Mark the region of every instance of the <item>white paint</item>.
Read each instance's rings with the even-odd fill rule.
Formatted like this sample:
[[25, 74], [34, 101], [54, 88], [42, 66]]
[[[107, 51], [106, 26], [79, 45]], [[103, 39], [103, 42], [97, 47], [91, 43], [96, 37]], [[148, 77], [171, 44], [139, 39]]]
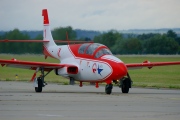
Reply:
[[112, 55], [105, 55], [100, 58], [104, 59], [111, 60], [111, 61], [119, 63], [122, 63], [122, 61], [118, 58]]
[[63, 117], [63, 115], [58, 115], [46, 114], [36, 114], [39, 116], [52, 117]]

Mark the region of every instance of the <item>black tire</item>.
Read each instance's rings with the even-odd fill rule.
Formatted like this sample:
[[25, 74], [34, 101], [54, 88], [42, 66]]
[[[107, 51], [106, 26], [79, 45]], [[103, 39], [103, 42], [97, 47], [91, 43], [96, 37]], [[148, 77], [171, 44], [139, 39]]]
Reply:
[[108, 84], [105, 86], [105, 90], [106, 94], [111, 94], [112, 92], [113, 84]]
[[42, 80], [39, 76], [37, 79], [38, 83], [38, 87], [35, 87], [35, 91], [38, 92], [42, 92], [43, 82], [42, 84]]
[[128, 80], [124, 80], [122, 86], [121, 87], [122, 93], [128, 93], [129, 91], [130, 86], [129, 85], [129, 81]]
[[74, 79], [72, 78], [70, 78], [69, 85], [74, 85], [75, 83]]

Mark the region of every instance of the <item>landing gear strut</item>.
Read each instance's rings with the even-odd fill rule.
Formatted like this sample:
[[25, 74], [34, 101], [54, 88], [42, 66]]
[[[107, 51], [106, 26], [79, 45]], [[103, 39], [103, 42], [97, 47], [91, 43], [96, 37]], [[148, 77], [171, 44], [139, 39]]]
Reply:
[[35, 92], [42, 92], [42, 88], [46, 86], [44, 85], [48, 85], [47, 84], [44, 80], [45, 76], [49, 74], [52, 70], [51, 70], [45, 74], [44, 73], [44, 68], [40, 68], [41, 74], [41, 76], [34, 79], [36, 80], [34, 82]]
[[42, 83], [42, 79], [43, 78], [39, 77], [38, 76], [37, 81], [34, 82], [37, 82], [38, 86], [37, 84], [37, 87], [35, 87], [35, 91], [38, 92], [42, 92], [43, 82]]
[[106, 94], [111, 94], [113, 86], [113, 84], [108, 84], [105, 86], [105, 90]]
[[120, 82], [120, 86], [118, 87], [121, 87], [122, 93], [128, 93], [129, 92], [129, 88], [131, 88], [132, 81], [128, 73], [127, 72], [127, 77], [122, 78]]
[[70, 85], [74, 85], [75, 83], [75, 82], [74, 78], [70, 77], [69, 85], [70, 83]]

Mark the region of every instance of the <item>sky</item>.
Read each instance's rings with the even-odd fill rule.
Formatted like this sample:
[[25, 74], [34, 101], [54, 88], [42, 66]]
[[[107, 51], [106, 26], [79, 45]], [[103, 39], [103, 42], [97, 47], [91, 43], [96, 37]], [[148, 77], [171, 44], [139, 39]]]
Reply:
[[10, 30], [17, 28], [20, 30], [42, 30], [43, 26], [42, 21], [43, 20], [42, 13], [42, 9], [48, 9], [49, 17], [51, 28], [71, 26], [75, 29], [94, 30], [103, 31], [115, 29], [117, 30], [140, 29], [148, 29], [171, 28], [180, 28], [180, 0], [0, 0], [0, 29], [5, 31]]

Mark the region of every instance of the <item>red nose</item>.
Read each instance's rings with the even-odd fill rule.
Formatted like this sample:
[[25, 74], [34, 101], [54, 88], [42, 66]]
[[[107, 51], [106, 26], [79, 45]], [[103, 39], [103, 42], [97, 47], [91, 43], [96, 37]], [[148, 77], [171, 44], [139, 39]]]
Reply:
[[127, 75], [127, 68], [125, 64], [123, 63], [115, 63], [111, 66], [113, 70], [113, 72], [111, 78], [112, 76], [112, 80], [117, 80]]

